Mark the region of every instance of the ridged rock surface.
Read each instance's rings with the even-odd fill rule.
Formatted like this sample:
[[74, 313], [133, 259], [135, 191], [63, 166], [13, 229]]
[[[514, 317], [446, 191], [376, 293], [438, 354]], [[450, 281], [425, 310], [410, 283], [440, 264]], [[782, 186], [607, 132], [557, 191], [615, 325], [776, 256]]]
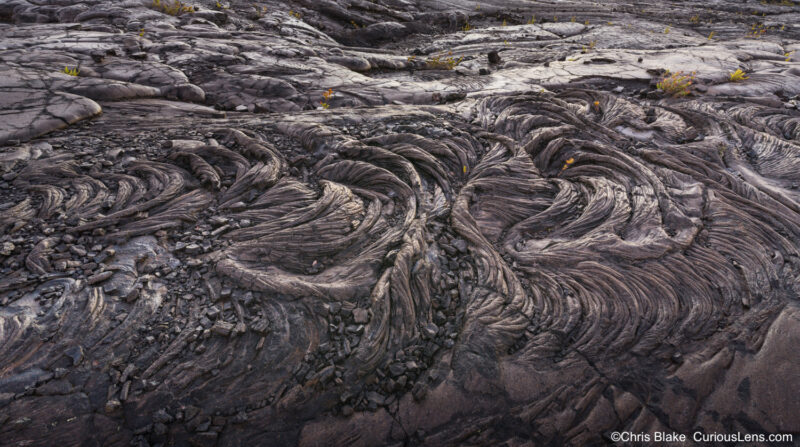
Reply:
[[[792, 2], [582, 2], [385, 0], [195, 1], [192, 10], [174, 16], [148, 1], [9, 0], [0, 8], [0, 445], [156, 446], [593, 445], [609, 443], [611, 432], [800, 433], [800, 110], [800, 8]], [[685, 96], [671, 96], [655, 84], [678, 70], [695, 74]], [[738, 68], [746, 75], [736, 83], [729, 76]]]

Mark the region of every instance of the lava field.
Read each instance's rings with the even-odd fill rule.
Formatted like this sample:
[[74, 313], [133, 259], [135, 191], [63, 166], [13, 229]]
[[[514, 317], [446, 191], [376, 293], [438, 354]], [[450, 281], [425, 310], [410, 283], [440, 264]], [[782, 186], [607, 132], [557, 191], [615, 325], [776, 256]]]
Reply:
[[800, 1], [769, 1], [276, 0], [1, 0], [0, 5], [0, 446], [486, 446], [613, 445], [615, 433], [789, 433], [800, 442], [800, 32]]

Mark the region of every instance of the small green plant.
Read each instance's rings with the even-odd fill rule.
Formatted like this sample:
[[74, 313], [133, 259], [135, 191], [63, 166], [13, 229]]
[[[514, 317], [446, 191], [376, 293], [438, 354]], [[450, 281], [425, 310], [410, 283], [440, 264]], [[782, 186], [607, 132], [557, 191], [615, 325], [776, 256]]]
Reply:
[[791, 61], [792, 54], [796, 52], [795, 51], [791, 51], [784, 54], [785, 60], [787, 62]]
[[259, 18], [262, 18], [266, 16], [268, 9], [266, 6], [260, 6], [254, 2], [253, 7], [255, 11], [255, 15]]
[[160, 0], [153, 0], [152, 8], [173, 16], [177, 16], [181, 15], [185, 13], [190, 13], [195, 12], [194, 6], [189, 5], [177, 0], [170, 2], [167, 0], [162, 1]]
[[473, 29], [473, 27], [468, 23], [470, 22], [466, 22], [464, 26], [461, 29], [462, 31], [467, 32]]
[[595, 40], [594, 40], [590, 42], [588, 46], [583, 46], [582, 49], [582, 53], [587, 53], [591, 50], [595, 49], [597, 41]]
[[695, 15], [690, 18], [690, 23], [696, 24], [699, 23], [699, 16], [697, 15]]
[[289, 13], [289, 15], [297, 19], [301, 19], [302, 16], [301, 15], [299, 12], [296, 12], [292, 10], [290, 10]]
[[323, 101], [320, 102], [321, 106], [325, 109], [327, 110], [330, 106], [329, 101], [333, 96], [334, 94], [333, 90], [329, 88], [327, 91], [323, 92], [322, 97], [323, 95]]
[[443, 59], [441, 56], [435, 56], [428, 59], [426, 63], [427, 67], [433, 69], [444, 69], [451, 70], [461, 63], [463, 56], [456, 59], [452, 57], [452, 52], [449, 52], [447, 57]]
[[507, 22], [506, 19], [504, 19], [501, 25], [502, 27], [506, 27], [507, 26]]
[[707, 38], [708, 40], [712, 40], [715, 33], [714, 31], [711, 31]]
[[352, 19], [350, 23], [354, 26], [353, 27], [356, 29], [359, 29], [360, 28], [358, 24], [353, 20]]
[[526, 23], [530, 25], [537, 23], [536, 22], [536, 20], [535, 15], [532, 15], [531, 19]]
[[746, 37], [751, 38], [760, 38], [772, 27], [768, 28], [763, 24], [753, 24], [750, 30], [746, 35]]
[[729, 80], [732, 82], [740, 82], [745, 80], [749, 78], [749, 76], [746, 76], [746, 73], [740, 69], [738, 69], [735, 71], [729, 74]]
[[667, 26], [664, 30], [664, 34], [669, 34], [670, 30], [670, 26]]
[[673, 73], [666, 71], [664, 76], [656, 85], [657, 88], [669, 95], [675, 97], [680, 97], [685, 96], [691, 93], [691, 86], [695, 78], [695, 71], [690, 74], [686, 74], [681, 71]]
[[68, 67], [66, 65], [62, 71], [64, 73], [71, 76], [78, 76], [79, 74], [79, 70], [76, 66], [75, 68], [70, 68]]

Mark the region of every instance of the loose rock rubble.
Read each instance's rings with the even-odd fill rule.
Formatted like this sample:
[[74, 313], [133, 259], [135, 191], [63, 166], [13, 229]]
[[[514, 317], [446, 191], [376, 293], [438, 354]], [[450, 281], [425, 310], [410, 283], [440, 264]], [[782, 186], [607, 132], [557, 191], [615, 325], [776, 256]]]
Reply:
[[[800, 433], [800, 366], [794, 349], [800, 341], [800, 63], [800, 9], [791, 2], [584, 2], [376, 0], [196, 1], [177, 11], [150, 1], [9, 0], [0, 4], [0, 433], [0, 445], [438, 445], [593, 445], [607, 443], [613, 431]], [[672, 95], [663, 80], [678, 71], [692, 78], [689, 87]], [[737, 83], [729, 75], [738, 68], [747, 74]]]

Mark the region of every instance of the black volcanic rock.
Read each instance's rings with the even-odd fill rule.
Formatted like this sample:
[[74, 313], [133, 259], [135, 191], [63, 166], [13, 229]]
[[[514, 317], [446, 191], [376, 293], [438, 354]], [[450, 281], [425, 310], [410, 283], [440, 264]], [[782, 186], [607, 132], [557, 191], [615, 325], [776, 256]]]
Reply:
[[777, 2], [707, 3], [474, 1], [200, 0], [186, 4], [143, 1], [11, 0], [0, 8], [0, 445], [152, 445], [265, 446], [366, 445], [595, 445], [608, 443], [614, 432], [799, 433], [800, 315], [800, 142], [800, 33], [798, 8]]

